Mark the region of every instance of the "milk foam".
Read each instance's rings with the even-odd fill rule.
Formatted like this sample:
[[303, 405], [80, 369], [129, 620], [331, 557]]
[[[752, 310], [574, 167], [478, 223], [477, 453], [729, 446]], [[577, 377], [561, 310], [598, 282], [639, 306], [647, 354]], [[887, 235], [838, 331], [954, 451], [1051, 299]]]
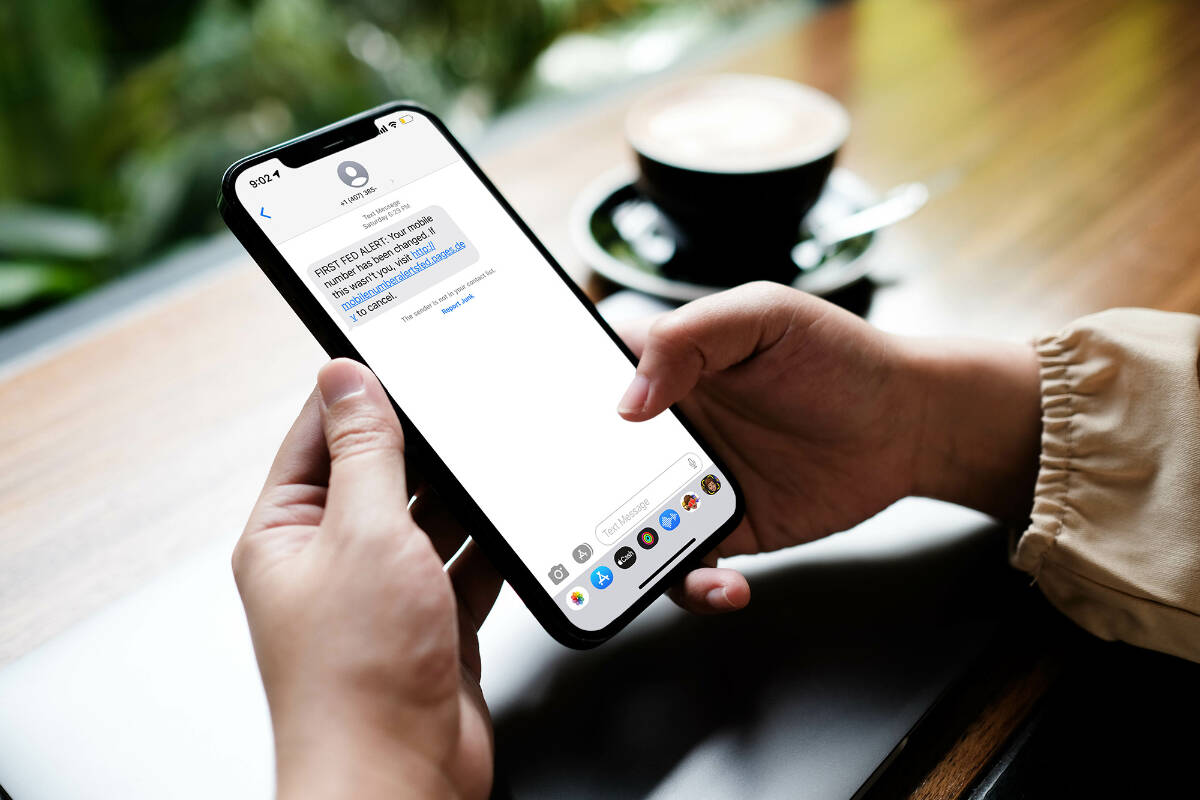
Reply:
[[693, 79], [666, 87], [638, 101], [626, 118], [626, 136], [635, 150], [656, 161], [688, 169], [710, 172], [765, 172], [800, 165], [820, 158], [838, 149], [849, 133], [849, 117], [839, 103], [820, 91], [782, 79], [752, 75], [721, 75]]

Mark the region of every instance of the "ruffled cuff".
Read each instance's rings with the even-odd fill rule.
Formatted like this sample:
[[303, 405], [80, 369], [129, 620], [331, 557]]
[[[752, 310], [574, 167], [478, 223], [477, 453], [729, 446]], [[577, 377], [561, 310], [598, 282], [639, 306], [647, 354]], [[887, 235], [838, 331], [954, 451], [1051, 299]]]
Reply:
[[1045, 338], [1033, 343], [1039, 359], [1042, 397], [1042, 427], [1040, 462], [1030, 526], [1016, 542], [1012, 556], [1013, 565], [1032, 574], [1036, 579], [1047, 551], [1051, 549], [1063, 527], [1069, 501], [1072, 457], [1072, 424], [1075, 413], [1075, 402], [1071, 369], [1079, 366], [1078, 331], [1071, 331]]
[[1200, 661], [1200, 379], [1196, 373], [1200, 347], [1200, 317], [1136, 309], [1118, 309], [1080, 319], [1061, 332], [1034, 342], [1040, 362], [1043, 425], [1040, 464], [1030, 525], [1014, 544], [1010, 559], [1015, 566], [1032, 574], [1050, 602], [1083, 627], [1105, 639], [1119, 639]]

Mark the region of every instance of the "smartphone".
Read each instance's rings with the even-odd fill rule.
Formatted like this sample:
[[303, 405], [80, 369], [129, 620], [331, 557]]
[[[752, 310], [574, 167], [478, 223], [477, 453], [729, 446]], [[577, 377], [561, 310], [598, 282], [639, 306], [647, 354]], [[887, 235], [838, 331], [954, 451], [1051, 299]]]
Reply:
[[224, 174], [218, 208], [228, 226], [330, 356], [353, 358], [370, 367], [387, 390], [404, 429], [410, 456], [544, 628], [564, 645], [586, 649], [610, 638], [738, 525], [743, 513], [742, 494], [732, 476], [676, 409], [644, 423], [626, 422], [615, 408], [636, 367], [631, 353], [438, 118], [418, 104], [396, 101], [242, 159]]

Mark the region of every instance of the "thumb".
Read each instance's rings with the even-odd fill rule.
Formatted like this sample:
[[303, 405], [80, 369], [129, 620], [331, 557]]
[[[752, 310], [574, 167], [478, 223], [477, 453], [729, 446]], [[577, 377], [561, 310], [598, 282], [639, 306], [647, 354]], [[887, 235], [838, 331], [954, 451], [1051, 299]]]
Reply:
[[[322, 424], [330, 459], [329, 489], [326, 504], [326, 516], [332, 518], [334, 529], [346, 528], [384, 530], [394, 527], [395, 520], [407, 514], [408, 497], [404, 461], [404, 446], [402, 430], [387, 395], [376, 377], [364, 366], [348, 359], [336, 359], [326, 364], [319, 372], [317, 381], [321, 399]], [[349, 520], [355, 521], [353, 527], [338, 524]]]
[[723, 370], [738, 364], [770, 347], [786, 332], [797, 311], [809, 297], [800, 292], [774, 283], [756, 282], [703, 298], [656, 318], [643, 336], [641, 357], [634, 377], [618, 405], [618, 413], [630, 421], [640, 421], [652, 418], [683, 398], [694, 388], [703, 373]]
[[682, 581], [668, 591], [670, 598], [683, 609], [698, 615], [718, 614], [743, 609], [750, 602], [750, 588], [747, 580], [743, 574], [734, 569], [714, 567], [701, 567], [688, 573]]

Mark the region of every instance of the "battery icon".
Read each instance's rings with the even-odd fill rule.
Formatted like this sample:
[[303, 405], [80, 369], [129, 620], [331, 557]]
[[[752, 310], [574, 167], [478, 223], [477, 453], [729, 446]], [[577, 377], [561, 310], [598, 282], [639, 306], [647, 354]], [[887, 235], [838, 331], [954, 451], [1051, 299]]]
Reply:
[[400, 117], [399, 120], [400, 124], [407, 124], [413, 122], [413, 117], [411, 114], [407, 114]]

